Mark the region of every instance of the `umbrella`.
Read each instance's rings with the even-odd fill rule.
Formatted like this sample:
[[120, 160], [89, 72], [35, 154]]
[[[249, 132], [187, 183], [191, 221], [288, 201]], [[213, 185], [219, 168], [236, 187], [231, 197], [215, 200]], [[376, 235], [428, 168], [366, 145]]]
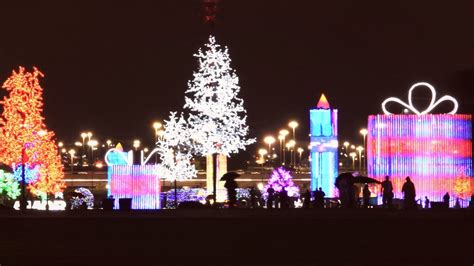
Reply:
[[363, 176], [356, 176], [355, 178], [354, 176], [353, 183], [374, 183], [381, 184], [381, 182], [375, 179], [369, 177]]
[[353, 178], [354, 178], [353, 173], [347, 172], [339, 175], [338, 176], [335, 181], [335, 185], [338, 189], [339, 188], [342, 181], [346, 180], [352, 182]]
[[379, 184], [382, 183], [377, 180], [369, 177], [363, 176], [354, 176], [353, 173], [347, 172], [339, 175], [336, 179], [335, 183], [336, 187], [340, 188], [341, 181], [345, 181], [352, 184], [357, 183], [375, 183]]
[[234, 179], [240, 176], [240, 175], [235, 172], [228, 172], [222, 176], [220, 180], [221, 181], [233, 180]]

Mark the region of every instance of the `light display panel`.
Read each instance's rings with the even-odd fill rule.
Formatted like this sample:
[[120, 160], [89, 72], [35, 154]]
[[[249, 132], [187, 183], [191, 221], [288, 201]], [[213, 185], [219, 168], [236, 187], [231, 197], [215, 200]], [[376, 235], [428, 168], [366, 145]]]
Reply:
[[386, 175], [391, 177], [396, 198], [402, 198], [401, 189], [406, 176], [410, 176], [416, 187], [416, 199], [427, 197], [432, 201], [442, 201], [443, 196], [447, 191], [451, 195], [456, 195], [455, 188], [456, 179], [461, 176], [472, 176], [472, 115], [458, 114], [426, 114], [424, 115], [370, 115], [368, 122], [367, 149], [368, 176], [377, 177], [381, 182]]
[[311, 147], [311, 190], [316, 190], [321, 187], [328, 197], [335, 197], [334, 181], [338, 174], [338, 168], [337, 151], [338, 147], [337, 132], [337, 109], [331, 109], [326, 98], [323, 93], [316, 108], [310, 110], [310, 125]]
[[109, 186], [108, 191], [108, 196], [112, 196], [116, 199], [115, 208], [119, 208], [119, 198], [132, 198], [132, 209], [160, 209], [160, 180], [157, 173], [159, 165], [113, 165], [108, 167], [108, 182]]

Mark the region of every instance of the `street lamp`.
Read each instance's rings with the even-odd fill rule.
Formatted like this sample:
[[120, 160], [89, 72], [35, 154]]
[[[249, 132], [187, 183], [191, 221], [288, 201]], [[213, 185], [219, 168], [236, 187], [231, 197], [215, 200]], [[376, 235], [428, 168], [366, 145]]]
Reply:
[[279, 147], [280, 149], [280, 161], [282, 161], [283, 156], [282, 152], [283, 154], [283, 142], [285, 138], [285, 136], [281, 135], [278, 136], [278, 137], [280, 145]]
[[80, 142], [78, 141], [73, 144], [78, 147], [82, 147], [84, 145]]
[[159, 129], [157, 133], [158, 139], [162, 140], [165, 133], [166, 132], [162, 129], [160, 129], [160, 131]]
[[112, 142], [110, 141], [112, 140], [106, 140], [107, 148], [109, 148]]
[[[293, 135], [293, 139], [296, 140], [295, 132], [295, 128], [299, 126], [298, 122], [294, 121], [290, 121], [288, 125], [291, 129], [292, 128]], [[296, 162], [296, 154], [293, 152], [292, 156], [293, 164], [297, 163]]]
[[269, 149], [270, 154], [272, 150], [271, 149], [271, 145], [276, 141], [274, 137], [269, 135], [270, 136], [266, 136], [264, 139], [264, 141], [267, 145], [268, 143]]
[[292, 127], [293, 133], [293, 139], [297, 139], [295, 137], [295, 128], [298, 127], [299, 123], [298, 125], [298, 122], [294, 121], [291, 121], [291, 123], [290, 121], [288, 125], [291, 129]]
[[71, 174], [73, 173], [74, 159], [75, 151], [74, 149], [70, 149], [68, 153], [70, 154], [71, 158]]
[[133, 146], [137, 152], [138, 147], [139, 149], [140, 144], [140, 140], [134, 140], [133, 142]]
[[348, 155], [352, 158], [352, 169], [355, 170], [355, 156], [358, 155], [354, 152], [352, 152]]
[[163, 126], [162, 123], [158, 122], [154, 122], [153, 125], [152, 125], [155, 131], [155, 134], [156, 142], [158, 142], [159, 135], [158, 131], [159, 133], [159, 128], [160, 130]]
[[263, 167], [265, 160], [264, 156], [268, 153], [266, 149], [261, 148], [261, 149], [258, 150], [258, 154], [262, 157], [260, 159], [262, 170], [263, 172], [264, 168]]
[[[287, 144], [287, 146], [290, 152], [290, 165], [293, 165], [294, 167], [295, 162], [294, 158], [293, 154], [294, 156], [294, 148], [296, 144], [295, 140], [290, 140]], [[290, 149], [291, 147], [291, 151]]]
[[285, 141], [286, 137], [289, 133], [289, 131], [285, 129], [283, 129], [279, 131], [280, 137], [281, 135], [283, 140], [282, 143], [283, 141], [283, 146], [281, 146], [282, 151], [283, 155], [282, 157], [283, 157], [282, 165], [285, 165], [286, 163], [286, 153], [284, 147], [286, 146]]
[[359, 133], [363, 135], [363, 140], [364, 156], [364, 168], [366, 168], [366, 150], [364, 149], [368, 148], [366, 146], [366, 137], [368, 133], [368, 130], [366, 128], [362, 128]]
[[297, 151], [299, 154], [299, 164], [301, 168], [301, 166], [302, 154], [304, 150], [303, 148], [299, 147], [297, 150]]
[[344, 148], [345, 146], [346, 152], [347, 154], [347, 149], [350, 144], [348, 141], [345, 141], [343, 144]]
[[359, 155], [359, 172], [361, 172], [361, 159], [362, 161], [361, 157], [361, 154], [364, 149], [362, 146], [359, 146], [355, 149], [358, 151]]
[[58, 147], [61, 148], [64, 146], [63, 142], [59, 141], [61, 142], [58, 142]]
[[93, 165], [94, 161], [93, 152], [95, 147], [99, 144], [97, 140], [89, 140], [87, 144], [91, 149], [91, 165]]

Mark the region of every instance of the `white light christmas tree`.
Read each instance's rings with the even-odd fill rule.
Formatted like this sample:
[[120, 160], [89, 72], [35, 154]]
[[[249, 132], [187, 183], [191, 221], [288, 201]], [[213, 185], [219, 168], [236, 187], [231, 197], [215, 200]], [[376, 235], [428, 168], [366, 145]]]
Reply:
[[188, 89], [184, 107], [190, 111], [189, 123], [193, 133], [192, 137], [195, 151], [199, 154], [204, 156], [214, 154], [222, 154], [227, 156], [240, 150], [244, 150], [247, 145], [252, 144], [256, 140], [247, 138], [249, 129], [246, 123], [246, 111], [243, 106], [243, 100], [237, 96], [240, 90], [238, 83], [238, 78], [235, 72], [230, 65], [231, 60], [229, 56], [227, 47], [223, 48], [216, 42], [214, 37], [210, 35], [205, 51], [199, 49], [198, 53], [193, 55], [199, 59], [199, 70], [193, 74], [194, 78], [188, 82]]
[[165, 128], [163, 138], [157, 142], [158, 153], [159, 153], [161, 160], [161, 166], [159, 172], [160, 177], [164, 178], [171, 181], [178, 180], [184, 180], [196, 177], [197, 172], [194, 165], [192, 163], [191, 146], [191, 135], [192, 133], [189, 129], [186, 121], [182, 114], [178, 117], [176, 116], [176, 112], [171, 112], [168, 121], [165, 121]]

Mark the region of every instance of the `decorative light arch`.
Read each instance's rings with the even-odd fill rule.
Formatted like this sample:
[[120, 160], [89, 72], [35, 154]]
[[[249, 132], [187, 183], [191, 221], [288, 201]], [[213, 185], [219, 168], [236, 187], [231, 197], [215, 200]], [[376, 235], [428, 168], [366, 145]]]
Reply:
[[[384, 114], [388, 115], [393, 114], [386, 109], [386, 104], [389, 102], [395, 102], [400, 104], [409, 110], [418, 115], [422, 115], [427, 114], [443, 101], [451, 101], [454, 105], [453, 109], [447, 114], [455, 114], [458, 109], [458, 103], [456, 99], [451, 96], [447, 95], [443, 96], [436, 101], [436, 92], [434, 87], [430, 84], [426, 82], [419, 82], [411, 86], [408, 93], [408, 104], [404, 102], [398, 98], [394, 97], [387, 98], [382, 104], [382, 109]], [[412, 99], [412, 94], [413, 90], [420, 86], [424, 86], [429, 88], [431, 92], [431, 99], [430, 104], [424, 111], [420, 111], [413, 106]]]

